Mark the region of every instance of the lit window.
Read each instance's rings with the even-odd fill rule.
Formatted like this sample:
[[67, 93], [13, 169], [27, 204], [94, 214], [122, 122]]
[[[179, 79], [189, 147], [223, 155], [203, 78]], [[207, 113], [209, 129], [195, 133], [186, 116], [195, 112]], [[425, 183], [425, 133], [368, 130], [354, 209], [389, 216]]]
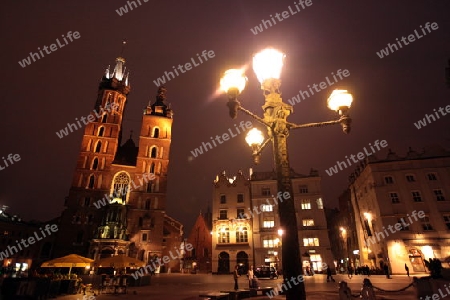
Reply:
[[312, 226], [314, 226], [314, 220], [312, 219], [303, 219], [302, 222], [303, 226], [307, 227]]
[[218, 243], [230, 243], [230, 237], [229, 228], [222, 228], [219, 230], [218, 237]]
[[390, 192], [392, 193], [389, 193], [391, 200], [392, 203], [397, 203], [401, 202], [399, 200], [398, 194], [394, 192]]
[[426, 216], [421, 219], [422, 227], [424, 231], [429, 231], [433, 230], [433, 228], [430, 222], [430, 220], [428, 216]]
[[415, 182], [415, 176], [413, 175], [406, 175], [406, 180], [409, 182]]
[[308, 186], [306, 185], [300, 185], [299, 188], [299, 192], [300, 194], [304, 194], [308, 193]]
[[301, 206], [301, 207], [303, 210], [307, 210], [311, 209], [311, 204], [309, 199], [302, 199]]
[[220, 195], [220, 204], [225, 204], [226, 202], [226, 195]]
[[322, 198], [318, 198], [316, 201], [318, 208], [319, 209], [323, 209], [323, 203]]
[[262, 195], [265, 196], [269, 196], [271, 195], [270, 188], [262, 188]]
[[394, 183], [393, 178], [394, 177], [389, 176], [385, 176], [384, 179], [386, 184], [392, 184]]
[[442, 190], [438, 189], [433, 191], [435, 195], [437, 201], [445, 201], [445, 198], [443, 194]]
[[277, 243], [275, 239], [271, 238], [267, 239], [264, 239], [263, 242], [263, 247], [266, 248], [274, 248]]
[[319, 246], [319, 239], [317, 238], [303, 238], [303, 242], [304, 246]]
[[429, 173], [427, 174], [428, 180], [432, 181], [436, 181], [437, 179], [437, 177], [435, 173]]
[[244, 201], [244, 195], [242, 194], [238, 194], [237, 197], [237, 203], [243, 203]]
[[219, 219], [222, 220], [228, 219], [227, 212], [227, 210], [226, 209], [223, 209], [219, 210]]
[[414, 202], [422, 202], [422, 200], [421, 195], [419, 191], [412, 191], [412, 194]]
[[243, 227], [241, 228], [237, 228], [236, 233], [236, 242], [239, 243], [247, 243], [248, 241], [248, 234], [247, 227]]
[[272, 217], [267, 217], [269, 218], [264, 218], [263, 223], [263, 228], [273, 228], [274, 226], [274, 218]]
[[124, 204], [125, 203], [129, 192], [129, 186], [131, 181], [128, 175], [124, 172], [120, 172], [117, 176], [115, 176], [113, 184], [113, 192], [114, 198], [118, 198], [122, 200]]
[[273, 211], [273, 207], [272, 205], [264, 204], [262, 206], [262, 211], [265, 212], [271, 212]]

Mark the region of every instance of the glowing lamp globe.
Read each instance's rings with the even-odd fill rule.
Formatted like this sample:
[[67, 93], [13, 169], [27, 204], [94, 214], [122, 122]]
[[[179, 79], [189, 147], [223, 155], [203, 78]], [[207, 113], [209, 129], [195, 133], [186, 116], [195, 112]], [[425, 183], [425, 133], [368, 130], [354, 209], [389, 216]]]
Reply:
[[245, 139], [249, 146], [257, 145], [261, 145], [264, 140], [264, 138], [262, 132], [256, 128], [253, 128], [248, 132], [246, 137]]
[[329, 97], [327, 101], [328, 107], [332, 110], [337, 111], [341, 108], [350, 108], [353, 101], [353, 96], [346, 90], [334, 90]]
[[240, 94], [244, 89], [246, 85], [247, 81], [247, 79], [244, 74], [244, 71], [239, 69], [228, 69], [224, 74], [220, 81], [220, 89], [226, 93], [233, 89], [237, 89]]
[[281, 52], [275, 49], [269, 48], [264, 50], [254, 55], [253, 60], [253, 69], [257, 77], [261, 84], [268, 79], [279, 79], [280, 77], [284, 59], [285, 55]]

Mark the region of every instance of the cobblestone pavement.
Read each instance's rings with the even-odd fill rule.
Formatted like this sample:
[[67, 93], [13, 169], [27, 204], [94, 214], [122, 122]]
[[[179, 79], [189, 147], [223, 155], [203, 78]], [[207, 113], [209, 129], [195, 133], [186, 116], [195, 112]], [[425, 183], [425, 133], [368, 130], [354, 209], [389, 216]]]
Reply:
[[[138, 287], [130, 287], [127, 294], [119, 295], [100, 294], [95, 296], [95, 300], [115, 300], [128, 299], [139, 300], [143, 299], [166, 300], [197, 300], [200, 293], [207, 292], [217, 292], [221, 290], [228, 290], [233, 288], [233, 280], [231, 275], [224, 275], [198, 274], [194, 275], [188, 274], [176, 274], [158, 274], [152, 277], [150, 286]], [[318, 274], [311, 277], [305, 277], [305, 282], [307, 297], [308, 300], [338, 300], [338, 282], [342, 280], [346, 280], [354, 295], [358, 294], [362, 286], [363, 276], [355, 276], [349, 280], [347, 276], [339, 275], [334, 276], [337, 282], [329, 283], [326, 282], [326, 276]], [[405, 276], [395, 276], [391, 279], [387, 279], [383, 276], [369, 276], [373, 285], [382, 289], [391, 291], [398, 290], [407, 286], [412, 282], [412, 279]], [[395, 299], [410, 300], [416, 299], [414, 296], [414, 289], [411, 287], [401, 292], [382, 292], [375, 290], [377, 299], [384, 300], [391, 300]], [[83, 299], [83, 295], [58, 296], [57, 300], [94, 300], [87, 297]], [[261, 286], [270, 286], [274, 287], [283, 280], [261, 280], [260, 281]], [[243, 275], [239, 280], [240, 289], [247, 287], [247, 279]], [[269, 299], [268, 296], [253, 297], [250, 299]], [[284, 296], [276, 296], [271, 299], [284, 299]], [[359, 299], [358, 296], [353, 299]]]

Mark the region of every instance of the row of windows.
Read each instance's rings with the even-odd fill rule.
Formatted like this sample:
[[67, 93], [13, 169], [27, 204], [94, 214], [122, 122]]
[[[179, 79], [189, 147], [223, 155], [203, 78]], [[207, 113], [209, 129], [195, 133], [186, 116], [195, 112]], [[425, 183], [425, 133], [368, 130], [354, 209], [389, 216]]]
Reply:
[[[305, 194], [309, 193], [308, 185], [300, 185], [298, 186], [299, 190], [300, 195], [301, 194]], [[272, 195], [271, 191], [269, 187], [263, 187], [261, 190], [262, 197], [263, 196], [270, 196]]]
[[[411, 174], [404, 175], [407, 182], [416, 182], [416, 178], [415, 175]], [[430, 181], [436, 181], [437, 179], [437, 174], [435, 173], [428, 173], [426, 176], [426, 178]], [[384, 179], [385, 183], [388, 184], [394, 184], [394, 180], [392, 176], [385, 176]]]
[[[243, 203], [244, 201], [244, 195], [242, 194], [237, 194], [237, 203]], [[227, 199], [226, 195], [220, 195], [220, 204], [225, 204], [227, 203]]]
[[[415, 221], [415, 217], [404, 217], [402, 218], [398, 218], [397, 221], [401, 226], [399, 231], [409, 231], [411, 223]], [[432, 231], [435, 229], [434, 228], [431, 221], [429, 216], [423, 216], [425, 217], [419, 219], [420, 225], [423, 231]], [[443, 220], [448, 230], [450, 230], [450, 213], [442, 215], [443, 219]], [[366, 231], [368, 235], [368, 236], [372, 236], [372, 233], [367, 220], [365, 220], [364, 223]], [[372, 221], [372, 227], [373, 225], [374, 221], [373, 223]]]
[[[125, 200], [127, 195], [129, 194], [130, 190], [136, 189], [141, 187], [145, 187], [147, 193], [155, 193], [159, 192], [159, 178], [155, 178], [155, 179], [147, 182], [141, 181], [133, 184], [133, 186], [131, 185], [131, 181], [127, 174], [122, 171], [119, 175], [115, 176], [113, 184], [113, 193], [115, 197], [119, 197]], [[97, 176], [93, 174], [90, 174], [87, 181], [87, 189], [101, 188], [102, 182], [102, 175]], [[81, 174], [79, 182], [79, 186], [81, 187], [83, 180], [83, 174]], [[97, 187], [94, 185], [97, 181]]]
[[[444, 201], [446, 200], [442, 190], [440, 189], [437, 189], [433, 190], [433, 193], [436, 201]], [[420, 202], [424, 201], [422, 199], [421, 192], [419, 191], [411, 191], [412, 200], [415, 202]], [[401, 203], [400, 198], [396, 192], [390, 192], [389, 195], [392, 203]]]
[[[268, 237], [263, 239], [263, 247], [266, 248], [272, 248], [276, 247], [281, 246], [280, 239], [281, 238]], [[303, 246], [320, 246], [319, 239], [317, 238], [303, 238]]]
[[[308, 210], [312, 209], [311, 203], [311, 199], [302, 199], [301, 202], [301, 209], [304, 210]], [[260, 207], [260, 211], [263, 212], [273, 212], [273, 205], [266, 204], [262, 204]], [[228, 219], [228, 210], [226, 209], [220, 209], [219, 212], [219, 218], [220, 220], [224, 220]], [[236, 219], [244, 218], [244, 217], [246, 213], [244, 208], [237, 208], [237, 214]], [[323, 209], [323, 203], [322, 198], [317, 198], [319, 199], [316, 199], [317, 208], [319, 209]]]
[[[301, 209], [304, 210], [308, 210], [312, 209], [311, 200], [309, 199], [302, 199], [301, 202]], [[323, 209], [323, 202], [322, 198], [317, 198], [316, 200], [317, 208], [319, 209]]]
[[[236, 231], [236, 242], [239, 243], [247, 243], [248, 241], [248, 231], [247, 227], [242, 227], [237, 230]], [[230, 233], [229, 228], [222, 228], [218, 233], [218, 243], [230, 243]]]

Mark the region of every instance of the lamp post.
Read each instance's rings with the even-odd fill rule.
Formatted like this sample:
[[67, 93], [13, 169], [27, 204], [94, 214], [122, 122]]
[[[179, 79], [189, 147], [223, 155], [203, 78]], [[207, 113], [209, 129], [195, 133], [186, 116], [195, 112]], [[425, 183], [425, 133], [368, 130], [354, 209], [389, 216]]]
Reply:
[[347, 268], [352, 265], [351, 264], [350, 256], [349, 251], [348, 242], [347, 229], [341, 226], [339, 229], [340, 229], [341, 234], [342, 238], [343, 250], [344, 262], [346, 259], [346, 266]]
[[[253, 68], [264, 92], [265, 103], [262, 107], [264, 114], [262, 118], [244, 108], [237, 99], [245, 87], [247, 80], [242, 70], [234, 69], [226, 71], [221, 81], [221, 89], [228, 94], [229, 100], [227, 104], [230, 116], [235, 119], [239, 110], [252, 117], [267, 127], [269, 137], [265, 140], [261, 133], [256, 130], [251, 130], [246, 140], [252, 148], [255, 163], [259, 162], [261, 150], [272, 140], [275, 166], [276, 170], [278, 192], [282, 193], [283, 199], [278, 205], [280, 224], [284, 231], [282, 238], [282, 259], [283, 278], [288, 288], [286, 292], [286, 299], [293, 300], [306, 299], [305, 287], [302, 276], [302, 269], [298, 236], [298, 230], [290, 174], [287, 146], [287, 138], [291, 129], [318, 127], [337, 124], [341, 124], [345, 133], [349, 133], [351, 120], [347, 113], [352, 101], [352, 96], [347, 91], [339, 90], [333, 92], [328, 100], [328, 106], [339, 113], [340, 117], [336, 120], [318, 123], [296, 124], [287, 122], [287, 118], [293, 111], [293, 107], [282, 101], [280, 89], [281, 82], [280, 77], [285, 55], [277, 50], [270, 48], [257, 53], [253, 58]], [[288, 281], [293, 282], [293, 280], [299, 284], [287, 284]]]

